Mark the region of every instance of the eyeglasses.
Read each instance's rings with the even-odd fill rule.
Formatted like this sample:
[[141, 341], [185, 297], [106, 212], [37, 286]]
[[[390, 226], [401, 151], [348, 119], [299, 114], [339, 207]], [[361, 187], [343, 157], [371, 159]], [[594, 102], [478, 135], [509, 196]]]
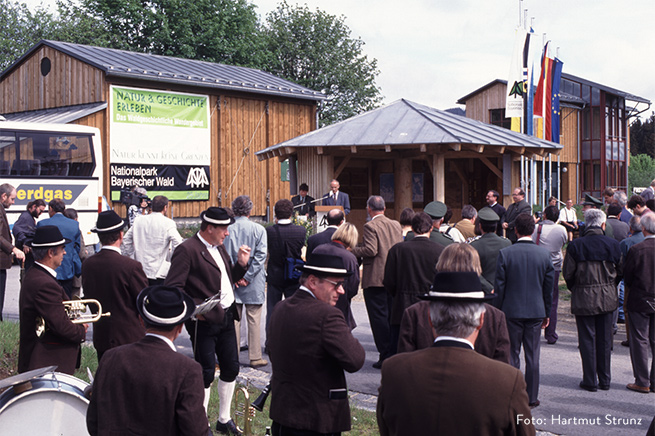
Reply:
[[333, 285], [335, 289], [337, 289], [344, 286], [344, 281], [335, 282], [324, 278], [322, 280], [329, 283]]

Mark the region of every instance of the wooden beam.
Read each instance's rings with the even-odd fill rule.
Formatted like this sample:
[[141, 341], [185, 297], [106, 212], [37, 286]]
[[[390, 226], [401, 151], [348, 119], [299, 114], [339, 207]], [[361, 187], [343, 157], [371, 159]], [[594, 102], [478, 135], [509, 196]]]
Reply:
[[433, 198], [441, 202], [445, 202], [445, 159], [443, 154], [434, 154], [433, 157], [433, 191]]
[[464, 145], [464, 148], [478, 153], [482, 153], [484, 151], [485, 147], [484, 145], [479, 145], [475, 144], [477, 145]]
[[391, 153], [391, 147], [390, 145], [386, 145], [384, 146], [385, 152], [389, 153], [390, 151]]
[[335, 179], [339, 177], [340, 174], [347, 165], [349, 162], [351, 158], [350, 156], [346, 156], [338, 167], [335, 171], [334, 177]]
[[450, 163], [451, 168], [458, 176], [464, 185], [468, 181], [466, 176], [456, 161], [451, 160]]
[[426, 144], [420, 144], [419, 149], [419, 150], [421, 153], [425, 153], [427, 151], [427, 147]]
[[498, 168], [487, 158], [483, 156], [482, 155], [479, 159], [500, 179], [502, 180], [503, 179], [503, 175], [502, 171]]
[[449, 144], [450, 149], [451, 149], [455, 151], [461, 151], [461, 144]]
[[289, 155], [290, 154], [294, 154], [296, 151], [297, 150], [293, 147], [285, 147], [284, 149], [284, 153]]
[[323, 147], [319, 146], [320, 147], [316, 147], [316, 151], [318, 155], [322, 155], [324, 154], [324, 150]]
[[357, 147], [354, 145], [353, 144], [350, 148], [350, 150], [352, 154], [356, 154], [357, 152]]

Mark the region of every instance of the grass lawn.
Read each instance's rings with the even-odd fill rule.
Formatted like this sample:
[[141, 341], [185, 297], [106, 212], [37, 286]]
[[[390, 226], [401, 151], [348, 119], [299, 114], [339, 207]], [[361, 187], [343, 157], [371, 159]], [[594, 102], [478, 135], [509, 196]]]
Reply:
[[[0, 322], [0, 375], [0, 379], [15, 375], [17, 371], [19, 334], [19, 324], [14, 322]], [[352, 408], [352, 430], [347, 434], [359, 436], [366, 436], [379, 434], [374, 412]], [[81, 366], [73, 376], [88, 382], [87, 366], [94, 374], [98, 365], [96, 352], [91, 344], [83, 344]], [[256, 435], [264, 435], [267, 427], [271, 425], [268, 406], [274, 393], [269, 396], [264, 412], [256, 412], [251, 423], [251, 434]], [[208, 411], [210, 424], [213, 429], [218, 418], [218, 395], [214, 383]], [[250, 386], [248, 389], [250, 401], [252, 402], [261, 394], [260, 390]], [[234, 402], [232, 408], [232, 416], [242, 429], [244, 425], [243, 417], [234, 415]], [[237, 389], [244, 387], [237, 384]], [[239, 409], [243, 411], [243, 405]]]

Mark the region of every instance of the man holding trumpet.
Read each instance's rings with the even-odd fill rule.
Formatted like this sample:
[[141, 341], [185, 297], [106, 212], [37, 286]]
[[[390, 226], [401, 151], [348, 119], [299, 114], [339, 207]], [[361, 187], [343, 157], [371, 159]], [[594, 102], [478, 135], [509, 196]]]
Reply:
[[[19, 373], [56, 364], [58, 372], [73, 374], [77, 366], [80, 344], [84, 341], [88, 324], [76, 324], [71, 321], [62, 302], [68, 298], [64, 290], [57, 280], [55, 270], [62, 262], [65, 252], [64, 245], [70, 241], [63, 237], [58, 227], [45, 225], [37, 228], [31, 246], [35, 262], [34, 266], [28, 270], [22, 284], [19, 301], [20, 319], [20, 337], [18, 369]], [[36, 325], [44, 322], [44, 330], [38, 335]]]

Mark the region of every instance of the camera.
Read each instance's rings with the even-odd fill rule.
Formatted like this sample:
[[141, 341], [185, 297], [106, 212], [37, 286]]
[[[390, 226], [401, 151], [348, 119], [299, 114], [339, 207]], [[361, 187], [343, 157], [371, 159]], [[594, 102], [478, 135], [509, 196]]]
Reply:
[[125, 190], [121, 190], [120, 193], [120, 200], [119, 198], [120, 203], [125, 205], [129, 207], [133, 205], [137, 207], [141, 207], [142, 200], [145, 200], [147, 204], [147, 207], [150, 207], [152, 201], [146, 196], [137, 194], [137, 193]]

